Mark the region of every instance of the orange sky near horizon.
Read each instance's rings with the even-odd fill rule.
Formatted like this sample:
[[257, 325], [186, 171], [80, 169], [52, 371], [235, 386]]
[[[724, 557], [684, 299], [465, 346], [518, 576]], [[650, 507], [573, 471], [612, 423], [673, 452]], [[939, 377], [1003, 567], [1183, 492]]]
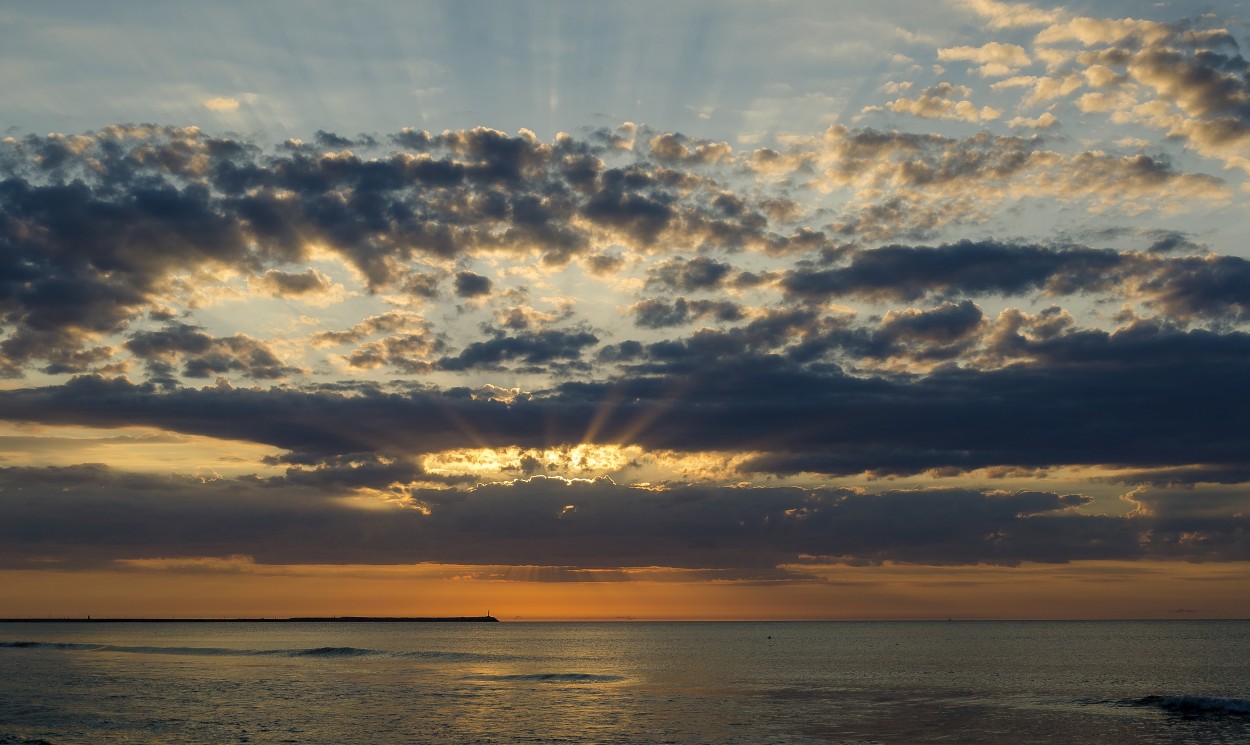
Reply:
[[207, 618], [359, 615], [394, 616], [453, 616], [491, 613], [503, 621], [746, 620], [1109, 619], [1207, 619], [1250, 618], [1250, 564], [1191, 564], [1176, 562], [1076, 562], [1065, 565], [927, 567], [893, 564], [865, 567], [836, 566], [818, 569], [819, 581], [766, 582], [687, 580], [582, 581], [568, 582], [463, 579], [456, 576], [464, 567], [422, 566], [374, 567], [366, 566], [224, 567], [140, 569], [125, 571], [8, 570], [0, 572], [0, 582], [6, 589], [0, 612], [5, 617], [94, 617]]

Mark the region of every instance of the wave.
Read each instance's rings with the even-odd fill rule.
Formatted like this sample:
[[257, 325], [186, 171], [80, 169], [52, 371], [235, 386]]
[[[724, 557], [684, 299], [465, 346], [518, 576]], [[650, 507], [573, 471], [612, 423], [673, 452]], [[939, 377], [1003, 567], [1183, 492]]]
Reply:
[[0, 648], [45, 649], [68, 650], [96, 650], [101, 649], [106, 645], [77, 643], [53, 642], [15, 641], [0, 641]]
[[619, 682], [627, 679], [620, 676], [583, 673], [534, 673], [528, 674], [489, 675], [475, 676], [471, 679], [482, 680], [523, 682], [551, 682], [592, 683]]
[[334, 659], [341, 658], [379, 658], [458, 662], [490, 662], [509, 661], [519, 659], [511, 656], [478, 653], [429, 650], [411, 651], [389, 651], [350, 647], [324, 647], [293, 649], [250, 649], [201, 647], [128, 646], [63, 642], [15, 641], [0, 641], [0, 648], [69, 651], [109, 652], [120, 653], [189, 656], [255, 656]]
[[354, 657], [377, 656], [385, 656], [385, 653], [381, 653], [374, 650], [349, 647], [319, 647], [310, 649], [292, 650], [288, 652], [291, 656], [302, 657]]
[[1132, 706], [1161, 709], [1168, 712], [1188, 716], [1250, 716], [1250, 699], [1193, 695], [1153, 695], [1122, 702], [1127, 705]]
[[41, 738], [33, 739], [22, 738], [14, 735], [0, 734], [0, 745], [54, 745], [50, 742]]

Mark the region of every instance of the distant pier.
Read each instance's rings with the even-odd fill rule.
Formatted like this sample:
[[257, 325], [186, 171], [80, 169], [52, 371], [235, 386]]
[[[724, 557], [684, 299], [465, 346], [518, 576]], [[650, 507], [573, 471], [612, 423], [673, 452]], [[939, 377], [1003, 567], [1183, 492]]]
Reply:
[[0, 618], [0, 623], [257, 623], [454, 623], [499, 622], [496, 617], [490, 615], [479, 616], [429, 617], [355, 616], [298, 617], [280, 618], [125, 618], [91, 617], [49, 618]]

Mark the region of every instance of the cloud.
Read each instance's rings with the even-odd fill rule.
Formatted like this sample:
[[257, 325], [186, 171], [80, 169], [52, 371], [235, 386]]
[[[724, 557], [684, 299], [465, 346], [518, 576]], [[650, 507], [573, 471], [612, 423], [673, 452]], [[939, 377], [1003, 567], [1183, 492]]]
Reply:
[[980, 74], [986, 77], [1007, 75], [1017, 68], [1029, 65], [1031, 61], [1025, 49], [1019, 45], [990, 42], [978, 47], [964, 46], [938, 49], [938, 59], [944, 61], [966, 61], [982, 65], [979, 69]]
[[279, 297], [297, 297], [302, 295], [323, 293], [330, 289], [331, 283], [326, 275], [314, 269], [309, 269], [299, 273], [286, 272], [270, 269], [261, 277], [260, 284], [264, 289]]
[[966, 241], [937, 247], [896, 245], [854, 253], [848, 265], [832, 269], [805, 268], [792, 271], [780, 281], [784, 291], [798, 297], [853, 296], [867, 299], [913, 301], [930, 295], [940, 297], [987, 294], [1016, 295], [1044, 290], [1061, 293], [1104, 289], [1118, 284], [1126, 267], [1134, 262], [1133, 256], [1106, 249], [1064, 248]]
[[443, 350], [446, 346], [442, 339], [423, 333], [394, 335], [363, 343], [343, 358], [348, 366], [360, 370], [370, 370], [385, 366], [390, 366], [402, 372], [410, 374], [423, 374], [433, 369], [432, 356]]
[[[1222, 160], [1228, 167], [1250, 171], [1244, 147], [1250, 139], [1250, 98], [1244, 73], [1246, 64], [1233, 34], [1205, 18], [1199, 21], [1170, 23], [1132, 18], [1099, 18], [1077, 15], [1065, 10], [1041, 11], [1024, 4], [977, 0], [968, 6], [988, 20], [991, 28], [1006, 28], [1021, 25], [1042, 26], [1033, 40], [1033, 55], [1046, 61], [1051, 73], [1063, 73], [1041, 78], [1018, 77], [995, 85], [1034, 85], [1034, 90], [1022, 103], [1025, 107], [1069, 95], [1086, 84], [1093, 88], [1074, 103], [1084, 112], [1108, 114], [1114, 123], [1146, 125], [1165, 131], [1168, 137], [1182, 140], [1203, 156]], [[992, 42], [978, 49], [939, 50], [939, 56], [977, 62], [1008, 45]], [[901, 107], [938, 112], [939, 101], [927, 105], [901, 100]], [[1010, 65], [996, 60], [983, 74], [1006, 74]]]
[[239, 102], [236, 98], [218, 97], [214, 97], [205, 100], [202, 105], [208, 110], [219, 113], [236, 111], [239, 107]]
[[729, 264], [701, 256], [691, 259], [675, 258], [655, 266], [649, 271], [648, 284], [686, 292], [715, 290], [719, 289], [733, 267]]
[[1099, 149], [1067, 153], [1048, 148], [1042, 136], [998, 136], [985, 132], [963, 138], [833, 126], [820, 137], [797, 143], [791, 152], [804, 158], [797, 170], [819, 173], [810, 183], [825, 191], [845, 191], [851, 197], [830, 226], [838, 237], [875, 241], [897, 238], [924, 239], [951, 225], [987, 222], [995, 208], [1031, 200], [1083, 205], [1088, 211], [1139, 214], [1151, 209], [1181, 212], [1200, 204], [1222, 204], [1230, 195], [1222, 180], [1203, 174], [1180, 172], [1165, 158], [1144, 155], [1118, 156]]
[[0, 483], [7, 494], [19, 494], [0, 527], [0, 563], [12, 567], [45, 566], [50, 551], [60, 567], [97, 567], [121, 560], [247, 555], [260, 564], [411, 563], [559, 566], [585, 569], [660, 566], [725, 570], [725, 578], [787, 577], [779, 565], [815, 560], [866, 563], [893, 561], [938, 564], [1061, 562], [1085, 559], [1133, 559], [1246, 560], [1245, 521], [1193, 510], [1169, 511], [1168, 506], [1182, 504], [1166, 497], [1152, 498], [1150, 512], [1121, 518], [1078, 513], [1090, 497], [1071, 493], [961, 489], [863, 490], [676, 485], [658, 490], [619, 486], [606, 479], [570, 480], [539, 477], [467, 488], [410, 490], [366, 510], [333, 498], [332, 477], [272, 482], [131, 474], [94, 464], [64, 468], [0, 468]]
[[[856, 298], [877, 302], [912, 301], [927, 297], [947, 298], [985, 294], [1011, 296], [1039, 293], [1052, 297], [1082, 293], [1100, 293], [1140, 301], [1177, 319], [1246, 319], [1250, 300], [1243, 277], [1250, 269], [1250, 262], [1238, 257], [1210, 255], [1166, 257], [1157, 252], [1119, 251], [1074, 245], [1060, 246], [1021, 245], [966, 241], [934, 247], [896, 244], [853, 253], [848, 264], [834, 268], [803, 267], [787, 273], [779, 283], [784, 291], [797, 299]], [[1161, 244], [1174, 245], [1166, 237]]]
[[469, 271], [463, 271], [456, 274], [454, 282], [456, 296], [464, 298], [472, 298], [488, 295], [492, 292], [493, 283], [489, 278]]
[[[605, 241], [624, 242], [629, 249], [647, 249], [663, 238], [684, 244], [789, 251], [823, 238], [810, 228], [790, 235], [768, 231], [768, 217], [748, 199], [707, 186], [703, 178], [648, 162], [605, 168], [596, 146], [564, 136], [548, 145], [525, 133], [514, 137], [483, 128], [434, 134], [405, 130], [391, 139], [408, 149], [366, 159], [347, 147], [376, 147], [371, 137], [354, 142], [330, 132], [319, 132], [316, 146], [292, 141], [270, 155], [245, 140], [208, 136], [196, 129], [144, 126], [111, 128], [71, 138], [56, 135], [3, 140], [0, 150], [13, 175], [0, 184], [7, 283], [0, 283], [0, 305], [9, 335], [1, 344], [8, 374], [17, 375], [32, 360], [67, 360], [95, 340], [123, 332], [150, 307], [184, 292], [180, 278], [211, 272], [236, 271], [257, 277], [262, 290], [285, 297], [325, 296], [329, 278], [303, 266], [313, 251], [329, 252], [360, 274], [369, 293], [394, 288], [419, 297], [433, 297], [437, 275], [412, 272], [414, 259], [434, 261], [490, 255], [521, 258], [538, 254], [546, 264], [562, 265]], [[493, 278], [463, 270], [454, 281], [460, 297], [480, 297]], [[586, 253], [591, 271], [610, 272], [624, 266], [621, 252]]]
[[0, 209], [9, 228], [1, 239], [6, 247], [4, 281], [0, 281], [0, 306], [12, 335], [0, 343], [0, 353], [14, 366], [33, 358], [48, 358], [67, 353], [99, 336], [120, 331], [169, 287], [173, 273], [216, 262], [248, 263], [250, 252], [236, 223], [213, 208], [208, 191], [195, 187], [146, 182], [130, 189], [124, 201], [116, 201], [113, 187], [102, 183], [92, 188], [81, 181], [41, 186], [14, 177], [0, 183]]
[[1014, 117], [1008, 121], [1008, 126], [1012, 128], [1023, 127], [1038, 129], [1049, 129], [1059, 124], [1059, 119], [1050, 112], [1044, 112], [1036, 118]]
[[[5, 156], [19, 165], [0, 186], [6, 268], [0, 288], [7, 373], [87, 374], [0, 393], [4, 417], [101, 426], [145, 425], [269, 444], [313, 460], [369, 453], [402, 459], [461, 445], [515, 447], [577, 442], [591, 431], [645, 448], [752, 453], [751, 473], [885, 474], [1022, 465], [1230, 466], [1224, 439], [1188, 413], [1167, 409], [1156, 423], [1142, 423], [1134, 408], [1092, 397], [1083, 385], [1133, 391], [1112, 379], [1146, 369], [1192, 392], [1194, 411], [1218, 410], [1204, 395], [1229, 394], [1218, 375], [1240, 370], [1246, 307], [1245, 259], [1150, 250], [1120, 249], [989, 239], [929, 245], [860, 246], [880, 231], [922, 232], [965, 223], [1010, 197], [1055, 197], [1093, 207], [1146, 209], [1158, 200], [1219, 199], [1219, 180], [1178, 171], [1160, 157], [1051, 150], [1041, 138], [980, 134], [963, 138], [836, 126], [781, 147], [808, 179], [763, 197], [729, 177], [756, 174], [743, 162], [713, 181], [704, 162], [697, 172], [565, 136], [550, 142], [481, 129], [435, 134], [407, 130], [392, 137], [405, 150], [358, 156], [328, 131], [319, 136], [334, 152], [294, 141], [267, 154], [248, 142], [184, 129], [124, 127], [84, 136], [5, 140]], [[330, 382], [310, 364], [285, 357], [295, 343], [239, 334], [221, 336], [173, 311], [179, 290], [210, 274], [251, 277], [269, 292], [295, 298], [326, 290], [328, 276], [305, 265], [313, 256], [358, 271], [363, 292], [388, 290], [387, 303], [436, 298], [445, 278], [455, 298], [498, 297], [492, 308], [466, 306], [477, 339], [433, 313], [372, 309], [306, 337], [338, 372], [431, 376], [388, 385], [382, 377]], [[514, 266], [541, 283], [575, 257], [590, 270], [623, 273], [634, 328], [604, 329], [552, 299], [550, 312], [536, 310], [507, 270], [489, 276], [458, 267]], [[1161, 314], [1102, 329], [1062, 308], [982, 310], [1003, 300], [1065, 302], [1080, 295]], [[527, 376], [534, 395], [505, 404], [475, 400], [460, 375]], [[845, 189], [851, 199], [810, 219], [832, 220], [818, 228], [787, 201], [791, 189]], [[1072, 401], [1071, 421], [1104, 421], [1124, 441], [1091, 442], [1033, 400]], [[1037, 425], [1039, 435], [1007, 429], [978, 397], [998, 384], [1001, 410]], [[217, 377], [293, 386], [242, 390], [181, 388]], [[1177, 353], [1211, 366], [1186, 379], [1170, 364]], [[136, 360], [149, 382], [119, 377]], [[647, 333], [697, 323], [714, 326], [666, 335]], [[869, 433], [835, 431], [834, 423], [849, 421]], [[868, 317], [838, 302], [876, 305]], [[760, 431], [783, 433], [762, 451]], [[1171, 447], [1164, 456], [1147, 433]], [[714, 297], [728, 290], [752, 299]]]
[[981, 309], [969, 299], [958, 303], [949, 302], [928, 310], [917, 309], [891, 310], [885, 316], [880, 327], [872, 336], [873, 348], [865, 352], [878, 357], [908, 356], [917, 359], [941, 360], [954, 358], [965, 350], [984, 320]]
[[[682, 340], [614, 347], [617, 359], [633, 358], [634, 369], [610, 382], [568, 381], [549, 391], [504, 405], [462, 397], [455, 389], [391, 395], [365, 388], [353, 393], [205, 388], [167, 391], [117, 380], [84, 377], [63, 385], [0, 393], [0, 412], [6, 419], [99, 426], [146, 425], [230, 439], [249, 439], [296, 452], [414, 454], [458, 447], [541, 447], [552, 442], [578, 442], [591, 430], [600, 441], [687, 452], [769, 450], [749, 462], [753, 472], [914, 473], [934, 468], [972, 469], [1002, 465], [1121, 464], [1141, 467], [1240, 463], [1247, 444], [1234, 425], [1250, 348], [1245, 334], [1177, 330], [1142, 322], [1111, 333], [1046, 322], [1048, 317], [1007, 316], [982, 331], [977, 308], [954, 302], [926, 311], [901, 311], [884, 319], [874, 338], [808, 312], [778, 312], [723, 331], [701, 330]], [[549, 330], [508, 335], [500, 331], [436, 362], [441, 369], [458, 370], [511, 364], [534, 367], [575, 364], [597, 343], [588, 332]], [[842, 350], [932, 358], [976, 342], [980, 353], [1019, 362], [980, 370], [974, 365], [937, 370], [913, 379], [847, 375], [828, 362]], [[191, 358], [185, 331], [163, 345]]]
[[679, 326], [708, 317], [721, 321], [728, 322], [741, 320], [744, 316], [742, 308], [738, 304], [728, 301], [700, 300], [688, 301], [683, 296], [670, 303], [657, 299], [647, 299], [635, 304], [632, 309], [638, 326], [644, 328], [659, 328]]
[[518, 361], [531, 368], [547, 365], [554, 362], [577, 363], [585, 349], [598, 343], [598, 337], [588, 331], [545, 330], [530, 332], [520, 332], [509, 335], [498, 329], [493, 329], [491, 339], [470, 343], [458, 355], [441, 358], [436, 364], [441, 370], [460, 371], [476, 368], [495, 368], [507, 362]]
[[1031, 90], [1021, 101], [1022, 106], [1029, 107], [1050, 102], [1067, 96], [1083, 87], [1085, 80], [1080, 76], [1074, 74], [1013, 78], [994, 85], [1004, 87], [1023, 86]]
[[[308, 263], [313, 257], [347, 264], [365, 295], [382, 293], [408, 304], [433, 299], [453, 264], [478, 268], [537, 259], [540, 266], [556, 269], [578, 259], [593, 277], [639, 269], [650, 291], [666, 288], [679, 294], [768, 287], [774, 270], [756, 264], [742, 272], [717, 253], [834, 257], [856, 240], [927, 239], [947, 227], [987, 221], [996, 207], [1030, 199], [1058, 199], [1093, 211], [1131, 214], [1223, 203], [1229, 192], [1218, 178], [1177, 171], [1167, 159], [1141, 154], [1120, 157], [1098, 150], [1062, 154], [1037, 137], [1005, 137], [984, 133], [962, 138], [833, 126], [818, 137], [794, 139], [773, 158], [802, 180], [756, 191], [734, 181], [763, 162], [758, 151], [749, 164], [706, 161], [694, 166], [646, 161], [649, 155], [611, 149], [563, 134], [548, 144], [525, 132], [514, 136], [482, 128], [433, 134], [408, 129], [388, 138], [403, 150], [386, 152], [375, 138], [348, 139], [322, 130], [315, 145], [292, 141], [268, 153], [244, 139], [210, 136], [194, 128], [115, 126], [86, 135], [6, 138], [0, 148], [12, 175], [0, 184], [4, 253], [0, 308], [6, 323], [0, 339], [0, 371], [15, 377], [39, 367], [69, 372], [106, 371], [119, 339], [143, 329], [141, 321], [153, 308], [192, 307], [205, 277], [219, 277], [218, 294], [234, 292], [226, 283], [233, 273], [249, 277], [264, 292], [322, 306], [349, 296]], [[814, 226], [788, 190], [812, 187], [850, 194]], [[450, 284], [458, 298], [484, 297], [505, 279], [462, 268]], [[1045, 125], [1045, 116], [1016, 123]], [[708, 170], [726, 168], [713, 180]]]
[[265, 344], [242, 333], [223, 338], [215, 337], [205, 333], [200, 327], [181, 323], [172, 323], [157, 331], [142, 331], [132, 335], [124, 345], [125, 349], [138, 358], [144, 360], [153, 376], [168, 385], [176, 385], [176, 380], [170, 377], [174, 366], [181, 362], [183, 366], [181, 375], [194, 379], [201, 379], [236, 371], [252, 379], [273, 379], [282, 378], [302, 372], [297, 368], [287, 365]]
[[253, 291], [288, 300], [294, 300], [317, 307], [324, 307], [341, 301], [348, 295], [342, 284], [334, 283], [327, 274], [311, 268], [301, 272], [289, 272], [276, 269], [268, 269], [261, 277], [248, 277], [248, 286]]
[[619, 271], [626, 265], [626, 259], [620, 253], [603, 253], [585, 257], [582, 261], [588, 272], [595, 276], [607, 276]]
[[685, 137], [677, 133], [664, 133], [655, 136], [648, 142], [650, 155], [660, 163], [717, 163], [732, 156], [732, 148], [726, 143], [718, 143], [702, 141], [691, 142]]
[[390, 312], [384, 314], [368, 317], [348, 330], [319, 332], [312, 338], [317, 345], [331, 345], [346, 344], [358, 342], [374, 334], [413, 329], [429, 330], [430, 326], [418, 315], [410, 313]]
[[[885, 104], [884, 108], [895, 113], [905, 114], [926, 119], [946, 119], [977, 123], [996, 120], [1001, 117], [1003, 112], [987, 105], [977, 108], [967, 97], [972, 93], [968, 87], [942, 82], [924, 90], [918, 98], [901, 97]], [[878, 111], [879, 107], [871, 106], [864, 109], [865, 112]]]
[[[1247, 527], [1250, 265], [1235, 242], [1247, 141], [1246, 62], [1232, 34], [1210, 16], [1182, 22], [1088, 17], [1069, 9], [975, 0], [963, 7], [996, 37], [914, 36], [874, 83], [840, 92], [815, 79], [751, 96], [776, 121], [730, 142], [631, 123], [539, 136], [482, 127], [345, 135], [333, 121], [282, 143], [182, 126], [116, 125], [85, 133], [0, 137], [0, 376], [0, 419], [29, 441], [29, 427], [152, 431], [186, 449], [231, 447], [230, 476], [169, 474], [71, 462], [88, 458], [72, 437], [7, 449], [0, 473], [0, 565], [99, 567], [121, 562], [250, 556], [263, 563], [415, 563], [559, 567], [564, 576], [668, 565], [732, 579], [795, 580], [786, 568], [833, 562], [959, 564], [1119, 560], [1250, 561]], [[787, 101], [808, 105], [823, 131], [794, 133]], [[200, 113], [236, 114], [243, 97], [204, 101]], [[733, 101], [716, 104], [716, 119], [732, 127]]]
[[[0, 391], [0, 414], [5, 420], [101, 427], [144, 426], [281, 447], [282, 476], [213, 480], [124, 473], [89, 464], [67, 469], [14, 468], [0, 472], [8, 519], [0, 527], [3, 561], [22, 566], [35, 551], [72, 566], [148, 557], [248, 554], [263, 562], [390, 562], [525, 563], [593, 568], [653, 565], [723, 569], [733, 576], [780, 576], [776, 567], [814, 557], [837, 561], [951, 563], [1157, 559], [1220, 560], [1247, 559], [1243, 503], [1230, 498], [1187, 508], [1182, 495], [1148, 493], [1138, 499], [1149, 508], [1121, 517], [1083, 513], [1091, 497], [1042, 489], [1007, 492], [983, 488], [861, 491], [830, 486], [756, 487], [674, 483], [653, 490], [590, 480], [534, 479], [468, 488], [457, 476], [427, 472], [422, 458], [457, 448], [541, 448], [588, 440], [677, 453], [741, 453], [725, 481], [798, 473], [887, 477], [929, 472], [945, 475], [998, 467], [1100, 466], [1110, 478], [1165, 487], [1244, 482], [1243, 382], [1250, 371], [1250, 338], [1239, 332], [1181, 328], [1140, 320], [1111, 333], [1083, 328], [1057, 307], [1035, 315], [1009, 309], [992, 320], [965, 297], [924, 308], [893, 309], [862, 327], [806, 308], [772, 309], [723, 330], [701, 329], [682, 339], [601, 347], [623, 371], [605, 379], [605, 370], [528, 394], [480, 396], [465, 388], [415, 387], [398, 394], [377, 387], [184, 388], [86, 375], [58, 385]], [[932, 280], [933, 290], [1094, 285], [1140, 264], [1109, 250], [954, 244], [937, 248], [852, 253], [864, 278], [912, 268]], [[444, 369], [564, 365], [581, 360], [599, 343], [591, 333], [525, 323], [526, 331], [487, 330], [491, 337], [437, 361]], [[128, 340], [128, 351], [154, 364], [254, 364], [243, 341], [219, 338], [187, 324], [170, 324]], [[401, 343], [426, 329], [420, 316], [396, 312], [315, 337], [322, 344], [352, 344], [389, 365], [409, 352]], [[911, 360], [932, 365], [920, 375], [843, 371], [839, 354], [854, 362]], [[1152, 253], [1143, 266], [1168, 267], [1180, 278], [1205, 258]], [[1002, 364], [932, 364], [997, 356]], [[377, 502], [379, 509], [357, 509], [343, 495]]]
[[1037, 26], [1053, 23], [1062, 16], [1062, 11], [1053, 11], [1041, 10], [1030, 4], [1019, 2], [1001, 2], [997, 0], [966, 0], [966, 6], [986, 19], [990, 28], [1011, 28]]

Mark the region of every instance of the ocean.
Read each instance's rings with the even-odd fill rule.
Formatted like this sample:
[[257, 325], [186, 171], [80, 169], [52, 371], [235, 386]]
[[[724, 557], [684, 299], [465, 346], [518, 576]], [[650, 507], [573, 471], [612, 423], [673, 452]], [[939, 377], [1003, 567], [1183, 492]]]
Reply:
[[637, 743], [839, 743], [1196, 743], [1250, 743], [1250, 622], [950, 622], [710, 623], [0, 623], [0, 743]]

